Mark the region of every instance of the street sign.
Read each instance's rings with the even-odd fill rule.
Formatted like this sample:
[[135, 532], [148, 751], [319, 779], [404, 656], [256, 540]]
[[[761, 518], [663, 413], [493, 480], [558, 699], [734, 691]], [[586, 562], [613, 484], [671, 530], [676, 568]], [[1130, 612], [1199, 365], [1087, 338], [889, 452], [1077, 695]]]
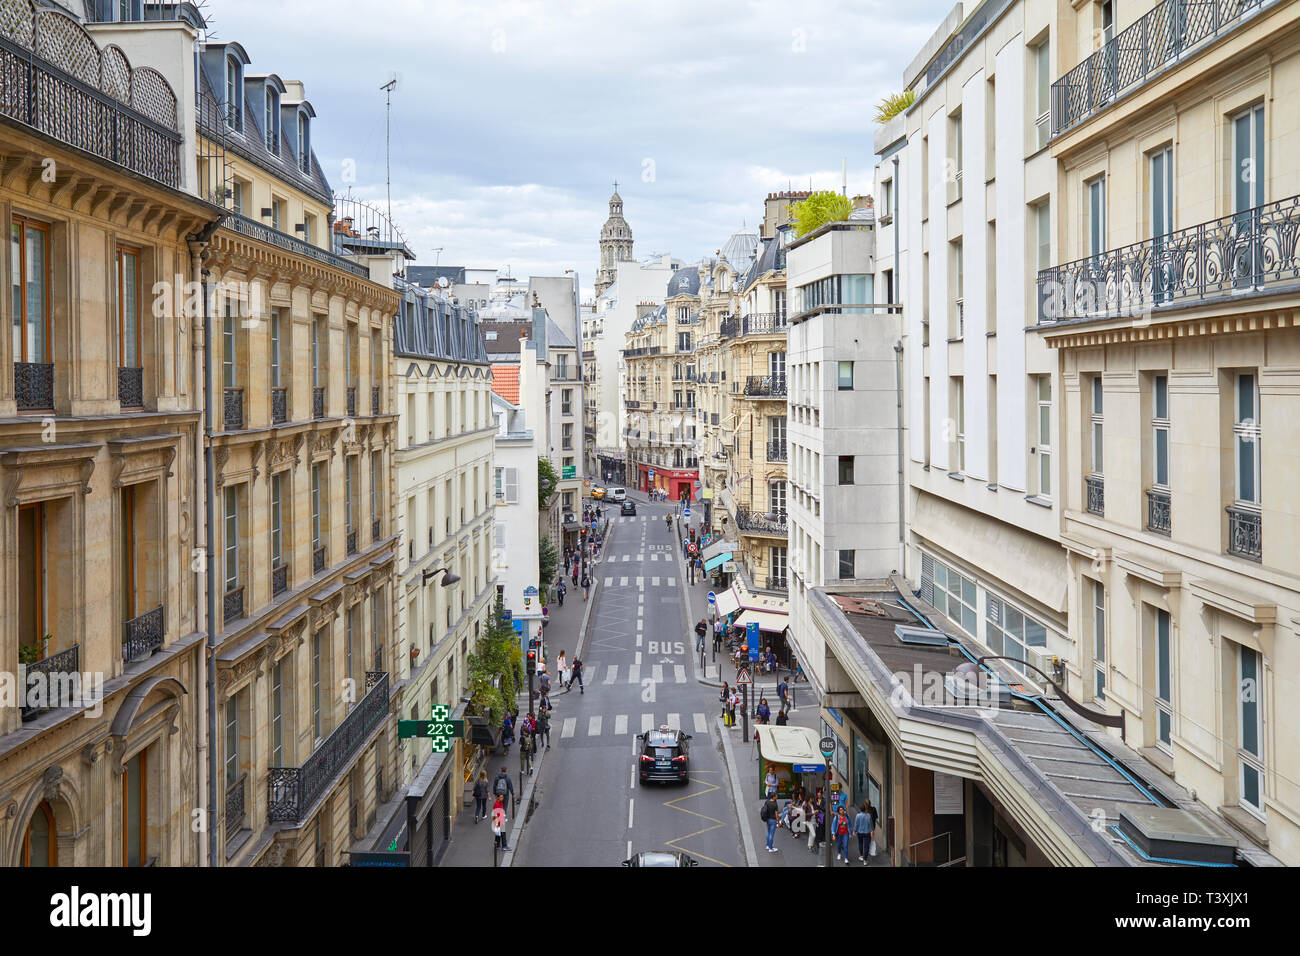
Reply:
[[746, 668], [739, 670], [735, 682], [737, 684], [749, 684], [753, 683], [751, 672]]
[[691, 516], [691, 512], [689, 507], [685, 507], [683, 511], [683, 517], [689, 519]]
[[825, 773], [825, 766], [822, 764], [793, 764], [792, 769], [794, 773]]
[[697, 553], [697, 546], [694, 542], [688, 543], [688, 553], [693, 556]]
[[707, 603], [712, 606], [716, 604], [716, 595], [714, 591], [709, 591], [707, 595]]
[[562, 479], [571, 479], [576, 477], [576, 466], [573, 465], [569, 466], [562, 466]]
[[750, 621], [746, 625], [746, 642], [749, 647], [749, 655], [751, 663], [759, 660], [761, 648], [761, 637], [758, 623]]
[[[463, 738], [465, 733], [465, 720], [435, 720], [398, 720], [399, 738], [427, 737], [431, 739], [433, 751], [442, 753], [451, 749], [452, 740]], [[435, 712], [440, 708], [435, 707]], [[445, 712], [445, 707], [441, 709]]]
[[822, 737], [819, 742], [819, 748], [824, 757], [829, 759], [835, 754], [835, 739], [831, 736], [827, 735]]

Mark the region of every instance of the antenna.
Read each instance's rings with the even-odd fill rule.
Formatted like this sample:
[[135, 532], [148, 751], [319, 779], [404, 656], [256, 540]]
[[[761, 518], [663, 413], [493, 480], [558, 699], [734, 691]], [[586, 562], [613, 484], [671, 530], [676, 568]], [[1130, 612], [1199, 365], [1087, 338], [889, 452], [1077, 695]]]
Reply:
[[391, 155], [390, 148], [391, 140], [390, 136], [391, 114], [391, 93], [396, 88], [398, 80], [395, 73], [391, 79], [380, 87], [386, 94], [386, 179], [387, 201], [387, 213], [390, 223], [392, 219], [391, 204]]
[[847, 197], [847, 158], [842, 156], [842, 195]]
[[440, 255], [443, 250], [443, 247], [438, 247], [433, 250], [436, 254], [435, 261], [435, 269], [437, 268], [440, 260]]

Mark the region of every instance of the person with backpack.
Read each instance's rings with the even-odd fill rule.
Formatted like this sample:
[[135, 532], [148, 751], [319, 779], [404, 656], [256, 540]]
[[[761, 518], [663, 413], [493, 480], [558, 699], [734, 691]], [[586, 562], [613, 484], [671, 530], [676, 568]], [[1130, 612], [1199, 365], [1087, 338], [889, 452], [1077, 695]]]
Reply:
[[532, 735], [527, 730], [527, 723], [525, 722], [523, 734], [521, 733], [519, 744], [520, 750], [520, 768], [522, 774], [525, 770], [530, 777], [533, 773], [532, 759], [534, 751], [534, 743]]
[[513, 797], [513, 782], [509, 775], [506, 767], [502, 766], [492, 785], [492, 793], [499, 799], [504, 799], [508, 797]]
[[765, 800], [760, 811], [760, 818], [766, 825], [766, 849], [770, 852], [778, 852], [778, 848], [774, 847], [774, 838], [778, 823], [779, 809], [777, 801], [774, 795], [770, 794]]
[[550, 685], [550, 675], [543, 670], [539, 676], [539, 687], [543, 695], [549, 693]]
[[504, 798], [499, 795], [495, 797], [492, 812], [491, 822], [495, 845], [503, 850], [508, 850], [508, 836], [505, 827], [507, 821]]
[[867, 858], [870, 854], [870, 844], [875, 825], [874, 811], [868, 799], [862, 805], [854, 820], [853, 830], [858, 839], [859, 853], [859, 861], [866, 865]]
[[781, 703], [782, 709], [789, 710], [789, 686], [786, 678], [783, 677], [777, 688], [778, 697]]
[[508, 754], [509, 748], [514, 741], [514, 728], [512, 719], [508, 710], [503, 718], [502, 727], [503, 754]]
[[550, 718], [549, 705], [545, 706], [540, 706], [537, 721], [537, 735], [544, 739], [546, 749], [550, 749]]
[[486, 771], [480, 771], [479, 776], [474, 785], [473, 794], [475, 802], [474, 819], [475, 824], [488, 815], [488, 798], [490, 794], [490, 787]]
[[584, 597], [584, 602], [589, 598], [591, 582], [587, 569], [584, 567], [581, 581], [581, 585], [583, 589]]
[[575, 657], [571, 666], [572, 675], [569, 681], [568, 689], [571, 690], [572, 683], [576, 680], [580, 688], [580, 693], [585, 693], [585, 689], [582, 678], [583, 668], [583, 664], [581, 660]]
[[841, 804], [837, 809], [833, 821], [833, 831], [836, 847], [836, 859], [848, 862], [848, 855], [849, 835], [852, 829], [852, 824], [848, 816], [845, 806]]

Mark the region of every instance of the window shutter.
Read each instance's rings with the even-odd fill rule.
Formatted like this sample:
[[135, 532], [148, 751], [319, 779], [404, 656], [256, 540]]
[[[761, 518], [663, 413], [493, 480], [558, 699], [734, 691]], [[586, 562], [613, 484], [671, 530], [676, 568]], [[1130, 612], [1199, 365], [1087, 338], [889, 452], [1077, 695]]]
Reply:
[[928, 604], [933, 605], [934, 561], [932, 556], [923, 552], [922, 557], [921, 586], [921, 598]]
[[505, 468], [505, 499], [507, 503], [518, 503], [518, 468]]
[[494, 547], [498, 553], [498, 560], [503, 566], [504, 562], [504, 554], [506, 547], [506, 526], [502, 523], [497, 523], [494, 525], [495, 535]]

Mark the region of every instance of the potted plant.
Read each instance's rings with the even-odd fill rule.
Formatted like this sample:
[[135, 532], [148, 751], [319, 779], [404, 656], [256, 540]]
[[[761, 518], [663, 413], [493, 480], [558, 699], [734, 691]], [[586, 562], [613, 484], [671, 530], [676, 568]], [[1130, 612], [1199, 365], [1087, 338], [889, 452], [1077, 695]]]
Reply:
[[31, 644], [19, 644], [19, 685], [25, 695], [27, 683], [27, 669], [29, 665], [36, 663], [44, 658], [47, 645], [52, 635], [46, 634], [35, 643]]

